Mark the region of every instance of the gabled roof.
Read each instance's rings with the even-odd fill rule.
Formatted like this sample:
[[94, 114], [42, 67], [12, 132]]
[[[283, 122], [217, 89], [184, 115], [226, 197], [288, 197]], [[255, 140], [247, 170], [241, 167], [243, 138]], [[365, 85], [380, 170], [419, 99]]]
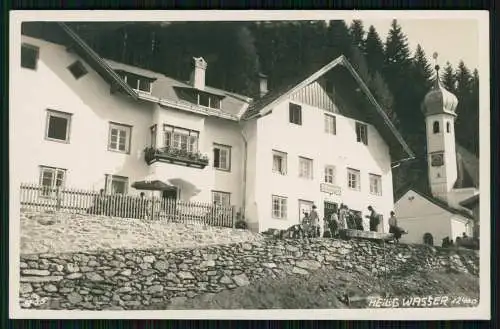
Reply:
[[[366, 117], [369, 117], [371, 122], [389, 145], [393, 159], [414, 158], [413, 153], [382, 108], [378, 103], [361, 78], [345, 56], [341, 55], [324, 66], [312, 72], [299, 77], [287, 85], [283, 86], [268, 93], [265, 96], [251, 104], [242, 119], [247, 120], [260, 117], [270, 112], [274, 106], [290, 96], [297, 91], [315, 81], [329, 72], [335, 69], [337, 74], [344, 78], [354, 80], [349, 86], [353, 89], [359, 88], [363, 94], [369, 105], [360, 109]], [[339, 78], [336, 83], [340, 86], [349, 81]], [[351, 98], [360, 98], [353, 94]], [[343, 88], [344, 91], [348, 88]], [[347, 71], [347, 73], [341, 71]]]
[[470, 213], [465, 210], [455, 208], [450, 206], [445, 202], [432, 196], [431, 194], [423, 192], [411, 187], [406, 188], [401, 190], [397, 193], [399, 197], [395, 198], [396, 202], [400, 200], [408, 191], [412, 191], [428, 201], [448, 212], [454, 214], [462, 216], [469, 219], [473, 219], [473, 217]]

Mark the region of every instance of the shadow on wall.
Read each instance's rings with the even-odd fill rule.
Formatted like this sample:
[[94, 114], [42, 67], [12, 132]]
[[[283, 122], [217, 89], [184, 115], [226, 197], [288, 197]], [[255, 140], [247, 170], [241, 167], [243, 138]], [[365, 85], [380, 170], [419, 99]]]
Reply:
[[189, 181], [179, 178], [174, 178], [168, 180], [171, 184], [177, 187], [180, 191], [180, 200], [185, 201], [190, 201], [191, 198], [197, 195], [201, 192], [201, 190], [197, 188], [194, 184]]
[[[84, 105], [88, 107], [93, 114], [99, 118], [107, 131], [109, 123], [109, 121], [117, 121], [121, 123], [132, 125], [132, 138], [130, 148], [130, 154], [123, 157], [123, 162], [119, 167], [106, 169], [112, 171], [107, 174], [128, 176], [132, 173], [138, 173], [138, 177], [129, 177], [130, 181], [141, 178], [148, 173], [148, 169], [146, 165], [142, 165], [140, 161], [143, 156], [143, 148], [148, 144], [146, 133], [143, 140], [138, 139], [138, 130], [136, 124], [141, 124], [141, 121], [131, 117], [133, 116], [146, 118], [148, 114], [143, 112], [149, 110], [150, 121], [152, 122], [152, 117], [153, 107], [144, 102], [127, 99], [125, 95], [115, 94], [111, 94], [111, 88], [109, 84], [83, 61], [77, 56], [71, 53], [67, 53], [70, 58], [66, 63], [66, 58], [59, 56], [60, 46], [49, 46], [44, 47], [40, 53], [40, 59], [76, 96], [80, 98]], [[76, 80], [67, 67], [75, 62], [76, 60], [80, 60], [88, 71], [88, 73]], [[125, 108], [131, 109], [135, 107], [142, 111], [138, 111], [132, 115], [123, 110]], [[105, 138], [102, 142], [105, 150], [108, 140], [108, 133], [106, 133]], [[95, 150], [89, 150], [89, 154], [95, 154]], [[88, 147], [93, 147], [89, 143]], [[142, 127], [144, 130], [148, 127]]]

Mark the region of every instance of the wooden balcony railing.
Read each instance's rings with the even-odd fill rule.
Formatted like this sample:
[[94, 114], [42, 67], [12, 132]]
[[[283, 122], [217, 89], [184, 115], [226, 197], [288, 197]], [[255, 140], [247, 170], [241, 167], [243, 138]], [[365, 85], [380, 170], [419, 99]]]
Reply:
[[209, 164], [209, 160], [207, 156], [197, 152], [196, 153], [170, 147], [160, 148], [149, 147], [144, 150], [146, 163], [149, 165], [155, 162], [164, 162], [192, 167], [201, 168], [201, 169], [205, 168]]

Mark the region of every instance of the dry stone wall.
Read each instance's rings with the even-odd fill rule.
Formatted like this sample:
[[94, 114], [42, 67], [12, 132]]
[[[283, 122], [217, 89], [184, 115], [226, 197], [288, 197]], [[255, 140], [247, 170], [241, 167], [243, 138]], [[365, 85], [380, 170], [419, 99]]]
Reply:
[[339, 270], [363, 272], [376, 276], [412, 271], [447, 270], [467, 272], [477, 276], [479, 257], [477, 252], [468, 250], [453, 250], [423, 246], [401, 245], [379, 244], [366, 241], [317, 239], [313, 240], [274, 240], [171, 251], [157, 250], [112, 250], [97, 252], [54, 254], [26, 254], [21, 256], [20, 270], [21, 274], [20, 299], [22, 308], [53, 309], [76, 309], [99, 310], [139, 309], [149, 305], [171, 303], [206, 293], [214, 293], [250, 284], [264, 277], [280, 278], [289, 275], [299, 275], [306, 276], [313, 271], [323, 267], [331, 267]]

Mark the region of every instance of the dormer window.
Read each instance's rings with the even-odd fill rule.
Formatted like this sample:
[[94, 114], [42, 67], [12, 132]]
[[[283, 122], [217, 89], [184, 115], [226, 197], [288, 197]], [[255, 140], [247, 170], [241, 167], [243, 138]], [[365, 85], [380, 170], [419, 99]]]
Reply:
[[121, 76], [124, 81], [133, 89], [139, 91], [147, 93], [151, 93], [151, 89], [152, 83], [154, 79], [147, 77], [123, 71], [118, 71], [117, 73]]
[[198, 93], [197, 101], [198, 105], [215, 109], [220, 109], [221, 107], [221, 100], [217, 96], [213, 96], [206, 93]]

